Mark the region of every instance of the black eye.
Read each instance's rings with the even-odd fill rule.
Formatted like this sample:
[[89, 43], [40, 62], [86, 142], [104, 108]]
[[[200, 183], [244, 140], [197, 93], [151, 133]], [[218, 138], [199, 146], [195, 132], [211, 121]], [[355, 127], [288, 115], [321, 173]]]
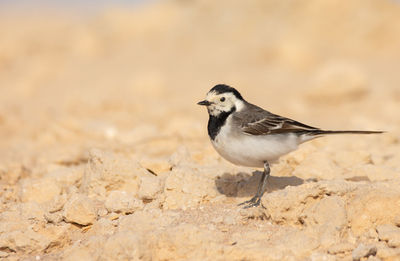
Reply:
[[226, 101], [225, 100], [225, 97], [221, 97], [220, 100], [222, 102]]

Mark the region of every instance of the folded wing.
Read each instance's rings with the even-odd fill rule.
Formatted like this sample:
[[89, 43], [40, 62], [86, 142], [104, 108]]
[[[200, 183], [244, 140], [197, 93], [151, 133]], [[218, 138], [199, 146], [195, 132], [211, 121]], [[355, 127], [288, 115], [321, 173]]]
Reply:
[[250, 135], [261, 135], [274, 134], [295, 133], [300, 135], [303, 134], [310, 134], [314, 132], [317, 133], [321, 131], [320, 129], [298, 122], [294, 120], [277, 115], [264, 110], [254, 105], [249, 104], [252, 108], [243, 112], [235, 114], [233, 120], [241, 124], [239, 124], [243, 132]]

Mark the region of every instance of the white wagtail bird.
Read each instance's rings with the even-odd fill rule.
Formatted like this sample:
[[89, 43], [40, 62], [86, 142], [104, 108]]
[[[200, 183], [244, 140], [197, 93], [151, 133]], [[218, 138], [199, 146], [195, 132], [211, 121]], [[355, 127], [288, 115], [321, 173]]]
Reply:
[[245, 208], [259, 206], [270, 174], [270, 163], [277, 161], [279, 157], [297, 149], [298, 146], [302, 143], [324, 135], [335, 134], [365, 134], [382, 133], [382, 131], [324, 130], [307, 125], [291, 119], [276, 115], [246, 101], [237, 90], [229, 86], [222, 84], [214, 86], [208, 93], [205, 100], [198, 102], [198, 105], [206, 106], [209, 114], [208, 129], [208, 134], [215, 149], [222, 157], [234, 164], [249, 167], [263, 167], [264, 171], [258, 186], [257, 192], [253, 198], [240, 204], [241, 205], [245, 204]]

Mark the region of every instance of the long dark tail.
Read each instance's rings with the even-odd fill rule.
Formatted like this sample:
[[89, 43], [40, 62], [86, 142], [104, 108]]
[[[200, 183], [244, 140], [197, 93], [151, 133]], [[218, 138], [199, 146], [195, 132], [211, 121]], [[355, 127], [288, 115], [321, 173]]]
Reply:
[[339, 134], [377, 134], [384, 133], [384, 131], [368, 131], [350, 130], [337, 130], [339, 131], [333, 130], [316, 130], [311, 133], [314, 135], [322, 135]]

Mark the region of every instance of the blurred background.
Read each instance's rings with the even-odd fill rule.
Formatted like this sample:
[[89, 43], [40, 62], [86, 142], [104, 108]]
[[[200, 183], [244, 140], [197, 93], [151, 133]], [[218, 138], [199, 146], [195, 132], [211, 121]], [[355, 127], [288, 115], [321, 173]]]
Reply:
[[[212, 260], [207, 256], [223, 255], [225, 260], [305, 260], [308, 254], [312, 260], [394, 260], [399, 256], [400, 192], [400, 0], [90, 0], [0, 0], [0, 257], [9, 260], [115, 260], [119, 259], [170, 260]], [[340, 135], [317, 139], [301, 145], [300, 149], [283, 157], [272, 168], [272, 174], [262, 203], [266, 207], [242, 211], [236, 204], [255, 194], [261, 172], [251, 168], [234, 166], [219, 156], [212, 147], [207, 134], [207, 111], [197, 104], [213, 86], [221, 82], [239, 89], [245, 99], [275, 113], [324, 129], [386, 130], [382, 135]]]
[[207, 113], [196, 104], [214, 84], [223, 83], [231, 85], [239, 90], [246, 99], [276, 113], [324, 128], [341, 129], [383, 129], [399, 134], [400, 86], [400, 2], [392, 0], [351, 0], [347, 1], [327, 0], [252, 0], [248, 1], [232, 0], [180, 0], [158, 1], [133, 0], [107, 1], [59, 1], [0, 0], [0, 143], [3, 162], [14, 162], [32, 166], [46, 162], [67, 161], [91, 147], [100, 146], [152, 156], [169, 155], [182, 144], [199, 148], [209, 146], [206, 130]]

